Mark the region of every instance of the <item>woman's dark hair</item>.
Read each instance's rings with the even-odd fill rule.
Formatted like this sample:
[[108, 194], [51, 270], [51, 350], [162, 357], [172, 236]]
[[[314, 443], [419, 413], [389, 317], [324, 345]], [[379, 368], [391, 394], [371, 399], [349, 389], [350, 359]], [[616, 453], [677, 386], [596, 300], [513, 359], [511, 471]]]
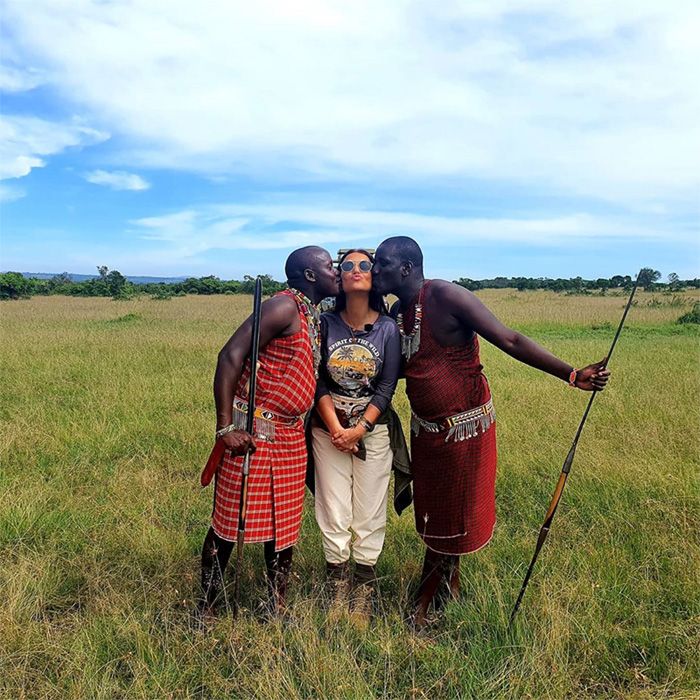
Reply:
[[[387, 313], [387, 309], [382, 295], [377, 292], [373, 286], [369, 293], [369, 308], [383, 314]], [[373, 265], [375, 262], [374, 256], [365, 249], [356, 248], [345, 251], [338, 261], [338, 268], [340, 271], [340, 266], [347, 256], [353, 253], [360, 253], [366, 256]], [[335, 299], [334, 311], [339, 312], [345, 309], [347, 301], [345, 292], [342, 289]]]

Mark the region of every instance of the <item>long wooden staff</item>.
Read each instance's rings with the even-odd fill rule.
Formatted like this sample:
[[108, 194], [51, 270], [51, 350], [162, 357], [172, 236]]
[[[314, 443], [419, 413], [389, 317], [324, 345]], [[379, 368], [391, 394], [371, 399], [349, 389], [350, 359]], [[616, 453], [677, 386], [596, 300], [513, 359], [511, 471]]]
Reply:
[[[261, 312], [262, 286], [261, 278], [257, 277], [255, 284], [252, 338], [251, 345], [248, 405], [246, 419], [246, 432], [252, 435], [254, 431], [255, 403], [257, 372], [257, 366], [259, 354], [259, 339]], [[239, 587], [240, 583], [247, 509], [247, 491], [251, 452], [247, 451], [243, 459], [238, 522], [236, 562], [234, 577], [233, 614], [235, 617], [238, 612]]]
[[[574, 458], [578, 442], [597, 392], [595, 389], [592, 393], [574, 438], [573, 443], [565, 459], [560, 476], [542, 526], [539, 533], [533, 556], [523, 582], [516, 602], [510, 616], [509, 627], [512, 623], [519, 608], [540, 551], [545, 541], [562, 495]], [[635, 282], [611, 346], [602, 368], [607, 367], [625, 321], [640, 279], [641, 271]]]
[[[227, 447], [222, 438], [216, 440], [209, 456], [206, 464], [200, 476], [200, 482], [202, 487], [207, 487], [215, 475], [223, 459]], [[259, 313], [256, 317], [256, 309], [259, 305], [256, 307], [256, 302], [258, 291], [258, 281], [256, 280], [253, 317], [254, 327], [253, 329], [255, 334], [255, 319], [259, 317]], [[251, 341], [251, 356], [253, 351], [253, 344]], [[259, 337], [259, 329], [255, 337]]]

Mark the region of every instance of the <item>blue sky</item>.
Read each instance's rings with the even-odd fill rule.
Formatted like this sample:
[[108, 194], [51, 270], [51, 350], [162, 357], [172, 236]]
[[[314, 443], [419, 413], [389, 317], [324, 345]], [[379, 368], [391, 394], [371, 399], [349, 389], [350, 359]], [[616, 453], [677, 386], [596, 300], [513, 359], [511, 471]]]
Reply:
[[501, 0], [435, 3], [411, 1], [190, 2], [183, 0], [3, 0], [0, 145], [0, 270], [92, 273], [99, 264], [133, 275], [216, 275], [226, 278], [266, 272], [281, 279], [284, 259], [292, 248], [311, 243], [328, 247], [373, 246], [389, 235], [412, 235], [423, 246], [428, 276], [481, 278], [502, 275], [594, 277], [634, 273], [643, 265], [685, 277], [700, 277], [700, 90], [698, 82], [700, 11], [696, 2]]

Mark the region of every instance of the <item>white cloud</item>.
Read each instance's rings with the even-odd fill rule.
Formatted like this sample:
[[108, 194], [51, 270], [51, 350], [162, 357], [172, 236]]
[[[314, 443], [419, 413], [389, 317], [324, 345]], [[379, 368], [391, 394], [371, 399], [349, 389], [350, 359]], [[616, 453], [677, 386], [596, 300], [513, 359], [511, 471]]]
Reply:
[[279, 222], [255, 208], [223, 211], [213, 206], [199, 210], [191, 209], [168, 215], [138, 219], [131, 222], [137, 229], [137, 235], [146, 240], [163, 242], [163, 250], [175, 251], [180, 258], [194, 257], [211, 250], [265, 250], [288, 249], [311, 244], [321, 245], [347, 240], [347, 233], [329, 228], [325, 230], [303, 228], [305, 221], [299, 228], [287, 226], [287, 230], [274, 232], [268, 230], [269, 226]]
[[23, 63], [20, 48], [14, 46], [10, 38], [3, 33], [0, 37], [3, 43], [3, 49], [0, 55], [0, 91], [7, 93], [18, 93], [31, 90], [45, 82], [46, 78], [43, 71], [34, 65]]
[[26, 193], [23, 189], [0, 184], [0, 203], [9, 203], [20, 199], [26, 196]]
[[326, 206], [246, 205], [221, 205], [189, 209], [161, 216], [141, 218], [130, 222], [138, 238], [161, 243], [162, 251], [183, 261], [213, 250], [288, 250], [305, 245], [331, 246], [352, 241], [356, 245], [376, 246], [380, 240], [391, 235], [408, 235], [429, 246], [469, 247], [478, 244], [525, 244], [560, 249], [588, 241], [593, 242], [608, 238], [653, 241], [693, 241], [692, 233], [685, 236], [677, 231], [653, 225], [581, 213], [555, 217], [531, 218], [505, 218], [453, 217], [417, 214], [409, 212], [334, 208]]
[[89, 182], [94, 184], [106, 186], [116, 190], [142, 191], [150, 188], [150, 183], [137, 174], [130, 173], [122, 171], [112, 171], [97, 170], [84, 174], [84, 178]]
[[31, 68], [23, 69], [7, 64], [0, 64], [0, 91], [12, 93], [28, 91], [40, 85], [45, 80], [40, 71]]
[[3, 247], [6, 268], [52, 271], [88, 272], [103, 263], [126, 274], [199, 275], [217, 274], [227, 279], [256, 271], [279, 277], [286, 257], [293, 248], [309, 244], [322, 245], [332, 252], [348, 245], [375, 247], [382, 239], [394, 235], [414, 236], [425, 252], [428, 275], [452, 279], [464, 276], [479, 278], [501, 275], [566, 276], [596, 277], [630, 273], [651, 263], [658, 269], [678, 272], [684, 279], [697, 276], [697, 231], [664, 223], [662, 218], [649, 213], [637, 218], [594, 215], [583, 211], [560, 216], [541, 216], [537, 218], [427, 215], [412, 212], [340, 207], [328, 201], [309, 198], [292, 206], [281, 199], [268, 204], [192, 206], [182, 210], [131, 220], [127, 227], [92, 240], [80, 240], [72, 230], [35, 229]]
[[30, 65], [41, 65], [57, 90], [128, 143], [123, 161], [148, 166], [192, 169], [211, 175], [235, 170], [265, 176], [378, 177], [424, 181], [437, 177], [509, 180], [568, 194], [593, 196], [622, 203], [677, 201], [691, 207], [700, 185], [697, 68], [700, 63], [700, 11], [694, 1], [635, 0], [561, 2], [557, 0], [471, 0], [467, 3], [358, 2], [332, 1], [223, 3], [213, 0], [144, 0], [138, 3], [95, 3], [88, 0], [8, 0], [6, 14]]
[[109, 138], [107, 134], [77, 123], [66, 123], [54, 122], [34, 117], [11, 115], [1, 115], [0, 120], [0, 179], [20, 178], [29, 174], [33, 168], [45, 166], [45, 157], [57, 154], [70, 147], [77, 147], [96, 143]]

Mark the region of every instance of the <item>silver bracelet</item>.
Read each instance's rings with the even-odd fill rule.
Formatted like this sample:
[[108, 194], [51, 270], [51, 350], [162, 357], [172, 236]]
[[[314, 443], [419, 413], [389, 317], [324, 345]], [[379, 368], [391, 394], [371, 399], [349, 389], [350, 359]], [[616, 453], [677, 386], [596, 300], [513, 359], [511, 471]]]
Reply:
[[366, 432], [372, 432], [375, 426], [375, 425], [368, 420], [363, 416], [359, 419], [358, 423], [365, 428]]
[[218, 439], [231, 432], [237, 429], [235, 424], [233, 423], [221, 429], [216, 431], [215, 435], [216, 439]]

